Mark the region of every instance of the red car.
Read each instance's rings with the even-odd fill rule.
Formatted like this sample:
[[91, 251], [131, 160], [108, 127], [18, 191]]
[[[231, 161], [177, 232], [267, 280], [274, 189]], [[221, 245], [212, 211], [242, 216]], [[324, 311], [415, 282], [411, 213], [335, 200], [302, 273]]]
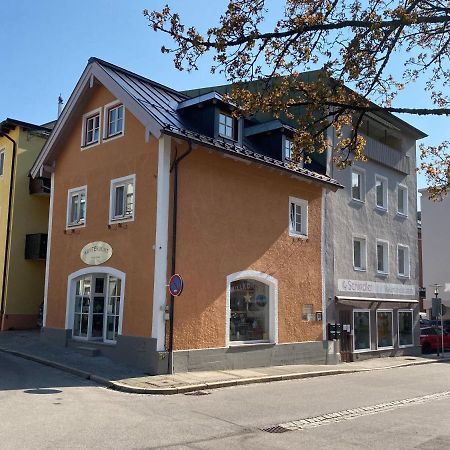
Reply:
[[[421, 328], [420, 341], [422, 348], [422, 353], [427, 353], [436, 352], [438, 348], [441, 350], [441, 336], [442, 332], [440, 328], [434, 327], [424, 327], [426, 328]], [[450, 334], [446, 331], [444, 331], [444, 348], [449, 350], [450, 346]]]

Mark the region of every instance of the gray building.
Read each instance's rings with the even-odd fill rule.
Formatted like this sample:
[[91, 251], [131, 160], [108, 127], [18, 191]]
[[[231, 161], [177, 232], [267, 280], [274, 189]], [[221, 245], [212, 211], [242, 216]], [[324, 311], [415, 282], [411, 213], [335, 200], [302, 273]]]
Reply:
[[[417, 196], [416, 173], [416, 141], [427, 135], [392, 115], [370, 115], [363, 125], [362, 130], [367, 142], [365, 152], [368, 161], [354, 161], [353, 166], [338, 171], [329, 157], [327, 171], [346, 188], [331, 194], [325, 193], [324, 242], [324, 307], [326, 323], [340, 323], [343, 329], [339, 348], [342, 360], [348, 361], [377, 356], [412, 354], [420, 353], [419, 331], [418, 284], [418, 246], [416, 212]], [[329, 137], [331, 146], [336, 142], [336, 138], [331, 131]]]

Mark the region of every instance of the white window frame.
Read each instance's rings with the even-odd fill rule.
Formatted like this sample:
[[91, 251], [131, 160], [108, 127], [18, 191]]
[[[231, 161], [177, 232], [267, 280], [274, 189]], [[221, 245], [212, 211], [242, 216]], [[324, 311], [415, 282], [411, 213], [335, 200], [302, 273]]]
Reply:
[[[126, 222], [134, 221], [135, 216], [136, 204], [136, 175], [135, 174], [111, 180], [110, 187], [110, 196], [109, 219], [109, 224], [121, 223]], [[125, 185], [131, 182], [133, 185], [133, 210], [131, 215], [116, 216], [114, 215], [115, 209], [115, 191], [117, 187]]]
[[[125, 131], [125, 108], [122, 102], [116, 100], [104, 106], [103, 110], [103, 139], [109, 141], [123, 136]], [[122, 128], [120, 132], [110, 135], [109, 134], [109, 116], [111, 111], [120, 107], [124, 108], [123, 109]]]
[[5, 156], [5, 148], [2, 148], [0, 151], [0, 177], [2, 177], [4, 176], [4, 172]]
[[[289, 198], [288, 217], [288, 224], [289, 236], [294, 237], [305, 239], [309, 238], [308, 237], [308, 201], [306, 200], [290, 196]], [[297, 207], [301, 207], [301, 232], [296, 231], [295, 224], [292, 223], [291, 218], [291, 206], [293, 203]]]
[[[389, 252], [390, 250], [389, 241], [381, 239], [376, 239], [376, 271], [378, 275], [381, 275], [385, 276], [389, 275]], [[383, 261], [384, 269], [386, 270], [380, 271], [378, 268], [378, 245], [379, 243], [383, 244]]]
[[[289, 138], [283, 135], [283, 161], [291, 161], [292, 159], [293, 142], [292, 139]], [[286, 151], [287, 149], [289, 150], [289, 154], [288, 155]]]
[[[362, 272], [366, 272], [367, 270], [367, 238], [366, 236], [358, 235], [353, 235], [352, 238], [352, 254], [353, 268], [355, 271]], [[355, 240], [362, 241], [364, 245], [363, 249], [360, 250], [364, 252], [363, 253], [361, 258], [361, 262], [365, 263], [363, 267], [356, 267], [355, 263], [354, 252], [354, 244]]]
[[[397, 244], [397, 273], [398, 277], [403, 278], [410, 278], [410, 250], [408, 245], [404, 244]], [[401, 248], [406, 251], [404, 254], [404, 266], [406, 271], [404, 274], [400, 273], [399, 268], [400, 270], [399, 259], [399, 249]]]
[[[235, 135], [235, 130], [236, 122], [234, 118], [231, 114], [227, 114], [223, 112], [219, 112], [218, 123], [218, 132], [219, 136], [235, 141], [234, 137]], [[225, 117], [225, 121], [223, 124], [225, 128], [225, 134], [221, 133], [220, 130], [221, 120], [221, 116]], [[231, 132], [231, 136], [227, 135], [226, 133], [228, 129], [230, 129], [231, 127]], [[227, 123], [227, 119], [231, 119], [231, 126]]]
[[[83, 186], [69, 189], [67, 195], [67, 200], [66, 223], [66, 230], [71, 229], [82, 228], [86, 227], [87, 217], [87, 185]], [[75, 223], [70, 222], [71, 215], [71, 208], [72, 204], [71, 200], [74, 195], [79, 194], [84, 192], [85, 197], [85, 201], [84, 218], [83, 222]]]
[[[82, 150], [93, 147], [101, 143], [102, 135], [102, 108], [100, 107], [83, 115], [82, 120], [82, 125], [81, 146]], [[98, 141], [86, 142], [87, 121], [97, 115], [99, 116], [99, 126]]]
[[[389, 185], [388, 182], [388, 178], [378, 174], [375, 174], [375, 202], [376, 208], [382, 211], [388, 211], [388, 189]], [[382, 206], [378, 205], [377, 200], [377, 180], [381, 181], [383, 188], [383, 202], [384, 204]]]
[[[399, 183], [397, 186], [397, 214], [401, 216], [406, 217], [408, 216], [408, 190], [407, 186], [404, 185]], [[398, 198], [400, 190], [403, 192], [404, 211], [402, 213], [399, 209]]]
[[[398, 346], [400, 348], [404, 348], [413, 347], [414, 345], [414, 313], [412, 309], [399, 309], [397, 312], [397, 326]], [[412, 343], [410, 344], [404, 345], [400, 345], [400, 320], [399, 322], [400, 313], [410, 313], [411, 315], [411, 323]]]
[[[356, 353], [361, 353], [368, 352], [372, 351], [372, 338], [371, 317], [371, 310], [369, 309], [353, 309], [352, 314], [352, 322], [353, 348], [353, 352]], [[357, 313], [358, 312], [369, 313], [369, 348], [361, 349], [356, 349], [355, 346], [355, 313]]]
[[[393, 349], [394, 347], [394, 336], [393, 317], [394, 319], [393, 309], [378, 309], [374, 312], [376, 312], [376, 346], [377, 350]], [[378, 313], [380, 313], [381, 312], [390, 312], [391, 314], [391, 330], [392, 334], [391, 336], [392, 340], [392, 344], [391, 346], [381, 347], [378, 345]]]
[[[351, 197], [353, 201], [361, 203], [365, 203], [366, 193], [366, 174], [365, 170], [359, 167], [352, 167], [351, 172], [350, 187], [350, 191]], [[353, 173], [360, 175], [361, 182], [360, 189], [361, 197], [360, 199], [353, 197]]]
[[[278, 280], [275, 278], [265, 273], [252, 270], [246, 270], [228, 275], [226, 281], [226, 310], [225, 333], [225, 347], [242, 346], [247, 346], [265, 344], [269, 343], [278, 344]], [[230, 328], [231, 312], [230, 308], [231, 290], [231, 283], [243, 279], [249, 279], [261, 282], [269, 286], [269, 339], [262, 341], [230, 341]]]

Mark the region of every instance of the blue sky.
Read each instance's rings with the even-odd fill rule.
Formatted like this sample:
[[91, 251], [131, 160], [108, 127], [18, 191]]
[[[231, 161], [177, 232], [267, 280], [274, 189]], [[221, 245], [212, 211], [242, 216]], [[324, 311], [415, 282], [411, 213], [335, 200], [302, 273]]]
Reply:
[[[218, 16], [223, 10], [226, 0], [79, 0], [72, 2], [65, 0], [19, 0], [4, 6], [0, 20], [3, 40], [3, 63], [0, 72], [0, 121], [8, 117], [39, 124], [55, 119], [57, 112], [57, 98], [60, 93], [67, 100], [90, 57], [96, 56], [136, 72], [177, 89], [186, 89], [221, 83], [225, 81], [221, 75], [210, 75], [207, 59], [200, 67], [199, 71], [189, 74], [175, 70], [170, 56], [160, 54], [160, 48], [163, 43], [169, 43], [164, 37], [151, 31], [142, 13], [143, 9], [160, 9], [167, 2], [182, 14], [186, 22], [205, 28], [216, 23]], [[450, 117], [417, 117], [403, 115], [403, 119], [430, 135], [422, 142], [432, 145], [449, 138]], [[419, 106], [430, 106], [429, 97], [425, 92], [423, 85], [416, 84], [408, 87], [399, 99], [398, 106], [413, 104]], [[424, 187], [424, 179], [419, 175], [419, 187]]]

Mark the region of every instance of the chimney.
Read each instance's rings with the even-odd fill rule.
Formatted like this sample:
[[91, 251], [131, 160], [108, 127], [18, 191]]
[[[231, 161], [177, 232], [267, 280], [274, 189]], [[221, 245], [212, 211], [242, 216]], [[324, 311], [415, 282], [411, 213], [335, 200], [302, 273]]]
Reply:
[[61, 94], [60, 94], [58, 98], [58, 119], [62, 111], [64, 102], [62, 97]]

